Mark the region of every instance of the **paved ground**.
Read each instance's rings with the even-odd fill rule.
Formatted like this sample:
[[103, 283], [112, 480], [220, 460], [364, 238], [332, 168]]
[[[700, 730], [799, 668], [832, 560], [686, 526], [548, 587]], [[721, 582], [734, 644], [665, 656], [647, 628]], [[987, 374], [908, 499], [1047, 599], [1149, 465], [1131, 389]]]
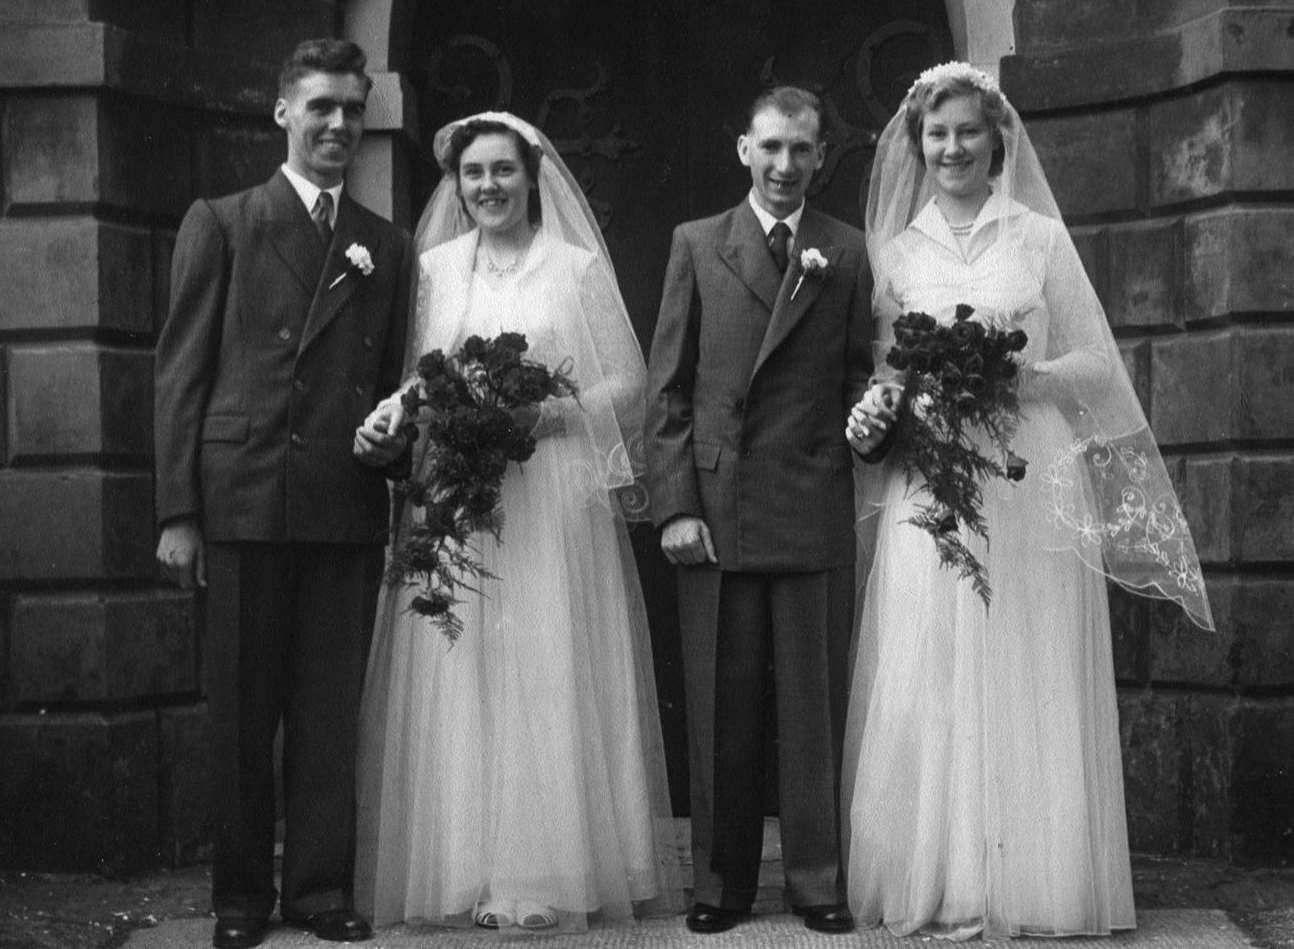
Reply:
[[[205, 866], [123, 880], [86, 876], [0, 873], [0, 949], [197, 949], [210, 945], [211, 920], [206, 916], [209, 880]], [[1139, 916], [1139, 930], [1105, 940], [1065, 939], [1064, 948], [1094, 946], [1110, 949], [1294, 949], [1294, 870], [1242, 870], [1207, 861], [1134, 858], [1134, 880]], [[687, 932], [680, 918], [650, 922], [635, 929], [538, 938], [541, 949], [657, 949], [759, 947], [863, 947], [867, 949], [908, 949], [933, 941], [919, 939], [897, 940], [882, 931], [859, 932], [849, 937], [827, 937], [807, 932], [797, 919], [780, 912], [775, 902], [766, 899], [754, 921], [719, 936], [699, 937]], [[497, 938], [491, 934], [397, 927], [364, 944], [368, 949], [406, 949], [430, 947], [487, 949]], [[265, 944], [270, 949], [325, 946], [293, 930], [275, 930]], [[1016, 940], [1011, 947], [1038, 946], [1055, 949], [1057, 941]]]

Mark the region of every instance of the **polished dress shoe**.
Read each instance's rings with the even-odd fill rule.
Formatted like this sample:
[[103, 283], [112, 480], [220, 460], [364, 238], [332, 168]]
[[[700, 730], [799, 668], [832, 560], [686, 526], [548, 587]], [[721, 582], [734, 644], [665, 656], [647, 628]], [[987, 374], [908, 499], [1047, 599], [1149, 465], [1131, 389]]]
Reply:
[[807, 928], [815, 931], [834, 934], [852, 932], [855, 927], [854, 919], [846, 906], [833, 904], [814, 906], [792, 907], [793, 913], [803, 918]]
[[702, 903], [695, 903], [686, 915], [686, 925], [689, 930], [699, 933], [717, 933], [729, 930], [749, 916], [749, 911], [725, 909]]
[[372, 939], [373, 933], [370, 923], [357, 913], [348, 909], [334, 909], [304, 916], [284, 916], [284, 924], [309, 931], [318, 939], [337, 942], [352, 942]]
[[247, 949], [260, 945], [263, 940], [267, 927], [266, 920], [243, 918], [227, 918], [217, 918], [213, 934], [212, 945], [218, 949]]

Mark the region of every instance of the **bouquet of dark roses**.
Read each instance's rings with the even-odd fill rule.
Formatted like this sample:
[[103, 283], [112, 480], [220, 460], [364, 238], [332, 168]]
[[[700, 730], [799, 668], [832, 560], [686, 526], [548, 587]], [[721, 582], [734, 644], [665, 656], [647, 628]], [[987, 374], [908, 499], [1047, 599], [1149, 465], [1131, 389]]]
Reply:
[[[968, 579], [987, 607], [992, 593], [984, 567], [965, 544], [958, 531], [959, 523], [988, 541], [987, 525], [981, 513], [982, 483], [992, 476], [1015, 481], [1023, 479], [1027, 462], [1010, 451], [1010, 442], [1020, 419], [1018, 395], [1018, 356], [1028, 341], [1023, 330], [1005, 330], [972, 318], [973, 307], [959, 304], [952, 325], [941, 325], [930, 315], [915, 312], [902, 315], [895, 322], [895, 343], [887, 355], [887, 364], [907, 373], [903, 403], [907, 408], [900, 425], [900, 440], [896, 446], [910, 485], [919, 478], [931, 500], [918, 504], [916, 513], [906, 521], [931, 534], [943, 566], [957, 570], [961, 579]], [[986, 457], [978, 448], [985, 438], [1000, 451], [1000, 458]]]
[[[425, 460], [413, 477], [395, 486], [397, 499], [423, 511], [394, 541], [386, 577], [391, 584], [417, 583], [422, 587], [410, 604], [413, 611], [430, 618], [453, 643], [462, 632], [462, 623], [452, 612], [460, 586], [474, 592], [473, 582], [493, 576], [473, 555], [469, 540], [475, 532], [488, 531], [498, 540], [502, 529], [501, 485], [509, 463], [527, 461], [535, 451], [535, 438], [514, 424], [512, 409], [537, 405], [547, 398], [578, 395], [567, 364], [552, 370], [522, 356], [529, 346], [523, 334], [505, 332], [494, 338], [469, 337], [455, 355], [435, 350], [418, 359], [418, 384], [407, 388], [401, 399], [410, 418], [427, 408]], [[411, 441], [416, 437], [416, 426], [409, 425]]]

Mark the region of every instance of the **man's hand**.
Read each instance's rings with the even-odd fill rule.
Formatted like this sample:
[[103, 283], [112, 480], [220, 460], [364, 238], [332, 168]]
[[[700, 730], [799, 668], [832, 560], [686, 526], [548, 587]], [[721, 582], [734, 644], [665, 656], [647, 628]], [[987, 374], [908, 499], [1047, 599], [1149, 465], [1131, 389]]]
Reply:
[[845, 432], [848, 443], [859, 455], [867, 455], [876, 449], [884, 439], [890, 427], [897, 419], [897, 413], [902, 401], [903, 386], [893, 383], [877, 383], [871, 387], [860, 402], [851, 409]]
[[678, 565], [693, 565], [707, 562], [718, 563], [709, 528], [701, 518], [685, 515], [681, 515], [667, 522], [662, 532], [661, 547], [666, 558], [670, 563]]
[[156, 553], [156, 557], [164, 578], [185, 590], [207, 586], [204, 543], [200, 529], [193, 518], [183, 518], [170, 522], [163, 528]]
[[386, 467], [399, 458], [406, 448], [406, 441], [403, 431], [405, 416], [404, 407], [397, 394], [378, 404], [356, 431], [353, 447], [353, 455], [362, 462], [373, 467]]

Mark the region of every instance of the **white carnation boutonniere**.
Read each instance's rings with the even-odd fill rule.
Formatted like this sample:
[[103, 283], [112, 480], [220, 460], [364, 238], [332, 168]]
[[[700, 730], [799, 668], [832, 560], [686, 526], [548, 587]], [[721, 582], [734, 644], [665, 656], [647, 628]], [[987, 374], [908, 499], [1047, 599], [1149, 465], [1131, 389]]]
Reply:
[[[345, 251], [345, 256], [353, 270], [357, 270], [366, 277], [372, 274], [375, 268], [370, 252], [363, 244], [353, 243]], [[341, 283], [351, 271], [347, 270], [335, 278], [329, 286], [329, 290]]]
[[800, 253], [800, 266], [801, 272], [792, 292], [791, 299], [794, 300], [806, 278], [811, 277], [821, 280], [830, 274], [830, 265], [826, 257], [816, 248], [807, 248]]

